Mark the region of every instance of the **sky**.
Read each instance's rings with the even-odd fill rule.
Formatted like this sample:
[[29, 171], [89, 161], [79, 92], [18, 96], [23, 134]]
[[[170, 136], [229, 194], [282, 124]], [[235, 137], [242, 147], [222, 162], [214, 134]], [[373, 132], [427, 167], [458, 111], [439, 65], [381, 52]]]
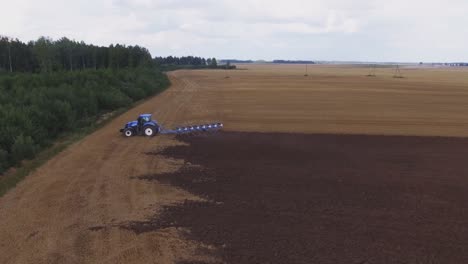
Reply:
[[468, 61], [468, 0], [292, 0], [284, 1], [262, 0], [71, 0], [0, 0], [1, 11], [0, 20], [0, 34], [26, 41], [46, 36], [56, 39], [64, 36], [89, 43], [106, 46], [115, 43], [144, 46], [149, 49], [153, 56], [173, 56], [192, 55], [225, 59], [249, 59], [260, 60], [287, 59], [341, 61], [437, 62]]

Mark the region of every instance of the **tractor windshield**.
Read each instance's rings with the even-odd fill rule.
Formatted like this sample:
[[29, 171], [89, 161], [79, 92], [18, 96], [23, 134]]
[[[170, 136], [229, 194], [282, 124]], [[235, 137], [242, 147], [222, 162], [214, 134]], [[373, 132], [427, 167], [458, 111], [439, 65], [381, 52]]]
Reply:
[[149, 116], [142, 116], [141, 118], [144, 123], [149, 122], [151, 121], [151, 117]]

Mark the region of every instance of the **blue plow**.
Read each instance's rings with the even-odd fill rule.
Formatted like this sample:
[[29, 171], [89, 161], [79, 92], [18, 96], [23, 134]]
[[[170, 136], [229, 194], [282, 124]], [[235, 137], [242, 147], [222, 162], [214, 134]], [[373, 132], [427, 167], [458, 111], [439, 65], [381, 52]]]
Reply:
[[211, 123], [213, 124], [196, 125], [192, 126], [178, 127], [174, 129], [167, 129], [161, 128], [160, 132], [158, 133], [163, 134], [187, 134], [201, 132], [215, 132], [223, 128], [223, 124], [221, 123]]

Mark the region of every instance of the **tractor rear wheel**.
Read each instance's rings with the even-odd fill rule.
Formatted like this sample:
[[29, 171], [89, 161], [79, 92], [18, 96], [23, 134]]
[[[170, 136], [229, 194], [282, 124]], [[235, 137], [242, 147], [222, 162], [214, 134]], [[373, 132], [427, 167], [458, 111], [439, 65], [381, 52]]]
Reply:
[[151, 137], [155, 135], [156, 133], [156, 132], [155, 128], [150, 126], [145, 126], [147, 127], [144, 127], [143, 131], [145, 136]]

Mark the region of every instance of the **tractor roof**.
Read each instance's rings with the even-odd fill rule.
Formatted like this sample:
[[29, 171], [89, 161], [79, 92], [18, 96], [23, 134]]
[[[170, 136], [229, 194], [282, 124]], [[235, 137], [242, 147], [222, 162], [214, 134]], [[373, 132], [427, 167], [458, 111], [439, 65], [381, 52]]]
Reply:
[[151, 114], [141, 114], [140, 117], [151, 117]]

